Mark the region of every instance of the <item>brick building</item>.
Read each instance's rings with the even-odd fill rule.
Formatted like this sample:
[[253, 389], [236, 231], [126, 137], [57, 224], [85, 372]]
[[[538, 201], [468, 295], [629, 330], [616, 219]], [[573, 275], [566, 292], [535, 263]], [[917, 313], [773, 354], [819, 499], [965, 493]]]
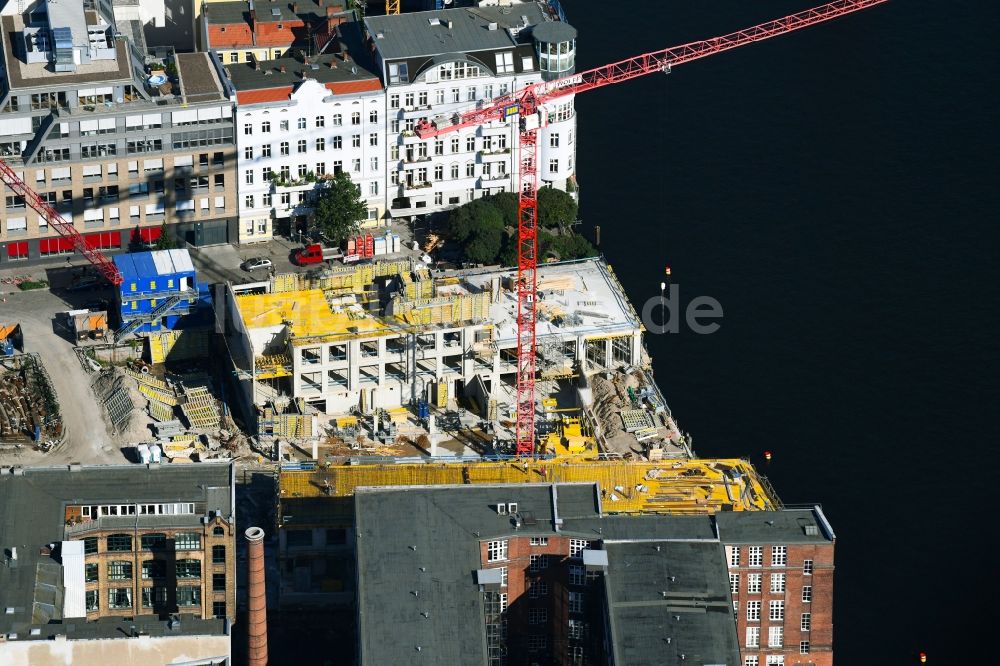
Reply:
[[[166, 664], [181, 660], [192, 665], [230, 663], [230, 629], [235, 616], [234, 489], [232, 465], [224, 463], [201, 463], [184, 466], [143, 465], [45, 468], [3, 468], [0, 472], [0, 508], [7, 563], [0, 571], [0, 605], [11, 610], [0, 619], [0, 663], [59, 664], [68, 650], [75, 664]], [[123, 637], [150, 645], [151, 653], [144, 655]]]
[[789, 509], [780, 512], [737, 515], [722, 513], [717, 518], [721, 539], [725, 545], [733, 603], [744, 666], [833, 666], [832, 613], [835, 535], [821, 508], [817, 506], [810, 509]]

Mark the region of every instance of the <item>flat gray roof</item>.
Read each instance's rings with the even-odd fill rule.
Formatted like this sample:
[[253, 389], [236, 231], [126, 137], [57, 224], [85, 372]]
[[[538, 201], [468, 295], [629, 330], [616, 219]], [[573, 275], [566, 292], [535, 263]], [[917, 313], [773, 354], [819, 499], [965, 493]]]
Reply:
[[608, 554], [608, 568], [604, 578], [614, 663], [632, 666], [667, 666], [723, 664], [737, 666], [741, 663], [723, 546], [717, 542], [664, 541], [656, 543], [618, 543], [605, 541], [604, 548]]
[[[551, 484], [534, 485], [409, 487], [403, 488], [359, 488], [354, 496], [357, 545], [359, 638], [362, 664], [377, 665], [410, 663], [419, 652], [419, 661], [436, 664], [482, 664], [485, 660], [485, 620], [482, 595], [473, 573], [480, 568], [480, 541], [505, 536], [555, 535]], [[560, 484], [556, 486], [556, 500], [560, 516], [564, 509], [577, 516], [586, 512], [597, 517], [596, 490], [594, 484]], [[517, 502], [522, 517], [529, 513], [535, 522], [516, 531], [510, 516], [498, 515], [495, 505], [502, 502]]]
[[834, 542], [835, 536], [820, 507], [789, 509], [773, 512], [723, 512], [715, 515], [722, 542], [728, 544], [800, 544]]
[[[545, 15], [536, 3], [526, 3], [510, 8], [489, 7], [477, 8], [461, 8], [408, 13], [395, 16], [372, 16], [365, 19], [368, 30], [383, 58], [389, 60], [441, 54], [507, 49], [515, 46], [520, 42], [511, 37], [507, 29], [521, 25], [521, 16], [526, 16], [530, 26], [545, 21]], [[496, 30], [489, 29], [491, 23], [497, 23]]]
[[[79, 617], [70, 621], [62, 617], [62, 568], [51, 556], [40, 554], [40, 547], [63, 541], [65, 534], [65, 506], [72, 504], [187, 502], [205, 503], [205, 511], [217, 511], [227, 518], [232, 517], [231, 464], [206, 462], [188, 465], [129, 465], [85, 466], [73, 472], [67, 466], [44, 468], [22, 468], [17, 475], [9, 468], [0, 469], [0, 545], [4, 550], [4, 566], [0, 566], [0, 609], [13, 608], [13, 614], [0, 613], [0, 634], [17, 633], [19, 639], [26, 639], [32, 626], [41, 628], [41, 635], [34, 639], [46, 639], [53, 634], [92, 638], [116, 636], [119, 621], [97, 625]], [[221, 622], [185, 620], [194, 633], [221, 633]], [[17, 561], [10, 559], [10, 548], [17, 548]], [[142, 620], [153, 626], [156, 619]], [[44, 592], [41, 602], [39, 592]]]
[[182, 84], [182, 96], [191, 98], [195, 101], [208, 101], [212, 99], [224, 99], [221, 83], [207, 53], [201, 52], [176, 54], [177, 66]]

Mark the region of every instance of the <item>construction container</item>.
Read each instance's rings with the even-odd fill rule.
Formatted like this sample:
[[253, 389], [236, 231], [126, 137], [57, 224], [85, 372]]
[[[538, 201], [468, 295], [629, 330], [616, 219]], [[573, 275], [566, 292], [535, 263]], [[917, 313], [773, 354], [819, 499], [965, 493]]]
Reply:
[[161, 463], [162, 450], [158, 444], [154, 443], [149, 446], [151, 462], [154, 463]]
[[196, 282], [196, 274], [188, 250], [174, 250], [131, 253], [114, 256], [114, 261], [123, 278], [118, 295], [120, 320], [129, 333], [141, 333], [174, 329], [185, 315], [190, 314], [199, 299], [199, 288]]
[[140, 464], [148, 464], [151, 460], [151, 456], [150, 449], [149, 445], [143, 443], [136, 446]]
[[108, 319], [107, 312], [103, 311], [89, 311], [88, 310], [71, 312], [70, 325], [78, 342], [87, 339], [104, 339], [108, 332]]
[[373, 239], [374, 255], [378, 256], [387, 254], [386, 245], [386, 239], [383, 237], [377, 237]]

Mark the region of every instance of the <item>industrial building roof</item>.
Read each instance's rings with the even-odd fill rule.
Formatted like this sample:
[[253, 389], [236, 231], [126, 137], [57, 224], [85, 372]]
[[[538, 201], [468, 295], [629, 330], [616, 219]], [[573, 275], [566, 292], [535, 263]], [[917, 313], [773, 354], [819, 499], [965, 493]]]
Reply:
[[543, 22], [546, 18], [538, 4], [525, 2], [514, 7], [494, 7], [462, 8], [408, 13], [392, 16], [369, 16], [365, 22], [378, 50], [386, 60], [441, 54], [496, 50], [511, 48], [519, 43], [507, 29], [522, 26], [522, 18], [526, 16], [529, 26]]
[[[609, 560], [605, 580], [614, 663], [631, 665], [740, 664], [724, 550], [710, 516], [601, 516], [595, 484], [536, 484], [526, 485], [359, 488], [355, 497], [361, 664], [408, 663], [415, 653], [430, 663], [482, 663], [485, 658], [485, 620], [482, 597], [474, 572], [481, 568], [481, 541], [516, 536], [551, 536], [557, 534], [553, 520], [562, 520], [558, 535], [600, 540]], [[510, 516], [497, 514], [496, 504], [517, 502], [520, 516], [532, 516], [516, 529]]]
[[[741, 663], [724, 552], [719, 542], [665, 541], [653, 542], [604, 542], [609, 564], [604, 579], [609, 616], [610, 642], [615, 664], [634, 666], [667, 666], [723, 664], [735, 665]], [[658, 522], [672, 522], [678, 518], [657, 518]]]
[[[121, 622], [86, 623], [82, 618], [72, 622], [62, 616], [63, 579], [61, 563], [47, 554], [42, 554], [40, 548], [63, 541], [65, 534], [65, 507], [70, 504], [131, 503], [191, 501], [205, 504], [206, 511], [216, 511], [227, 517], [233, 516], [232, 467], [229, 463], [205, 463], [191, 465], [133, 465], [0, 469], [0, 539], [4, 552], [4, 566], [0, 566], [0, 608], [13, 610], [0, 615], [0, 634], [17, 634], [18, 639], [48, 640], [55, 634], [76, 638], [120, 637]], [[183, 631], [198, 634], [219, 634], [225, 629], [222, 621], [185, 619]], [[154, 617], [141, 619], [151, 635], [177, 633], [182, 630], [167, 630]], [[29, 635], [31, 627], [42, 629], [37, 637]]]
[[193, 273], [195, 270], [188, 251], [184, 249], [174, 249], [148, 252], [139, 252], [116, 255], [113, 259], [126, 282], [130, 280], [139, 280], [168, 275], [174, 275], [184, 273]]
[[809, 508], [795, 508], [774, 512], [760, 513], [756, 512], [732, 513], [719, 513], [717, 519], [721, 539], [724, 543], [741, 544], [802, 544], [831, 542], [835, 541], [835, 534], [819, 505]]
[[472, 574], [481, 567], [480, 540], [516, 534], [510, 516], [497, 515], [496, 503], [516, 501], [522, 514], [530, 511], [537, 523], [521, 527], [517, 535], [553, 534], [554, 502], [558, 513], [597, 515], [595, 486], [591, 484], [535, 485], [509, 486], [456, 486], [360, 489], [355, 498], [355, 522], [357, 537], [358, 603], [361, 663], [373, 665], [410, 663], [420, 646], [420, 660], [436, 664], [472, 664], [485, 662], [485, 620], [481, 592]]

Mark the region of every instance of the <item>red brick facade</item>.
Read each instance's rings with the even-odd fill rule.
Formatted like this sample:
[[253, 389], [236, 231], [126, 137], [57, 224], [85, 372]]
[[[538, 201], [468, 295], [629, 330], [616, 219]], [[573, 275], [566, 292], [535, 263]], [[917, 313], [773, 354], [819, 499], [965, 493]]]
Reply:
[[[832, 608], [834, 564], [834, 543], [815, 544], [754, 544], [725, 546], [731, 581], [734, 586], [733, 596], [737, 625], [737, 633], [744, 666], [765, 666], [776, 663], [788, 666], [833, 666], [833, 643]], [[782, 627], [782, 647], [768, 645], [772, 627]], [[783, 619], [771, 619], [771, 602], [783, 602]], [[784, 574], [784, 591], [772, 591], [772, 576]], [[748, 645], [748, 629], [759, 628], [758, 648]], [[784, 547], [787, 559], [784, 565], [774, 563], [775, 547]], [[754, 547], [760, 549], [761, 563], [751, 565]], [[759, 620], [756, 612], [750, 614], [751, 604], [760, 603]], [[760, 592], [750, 590], [756, 581], [759, 575]], [[803, 624], [803, 614], [807, 614], [807, 622]], [[809, 561], [812, 571], [808, 574]]]

